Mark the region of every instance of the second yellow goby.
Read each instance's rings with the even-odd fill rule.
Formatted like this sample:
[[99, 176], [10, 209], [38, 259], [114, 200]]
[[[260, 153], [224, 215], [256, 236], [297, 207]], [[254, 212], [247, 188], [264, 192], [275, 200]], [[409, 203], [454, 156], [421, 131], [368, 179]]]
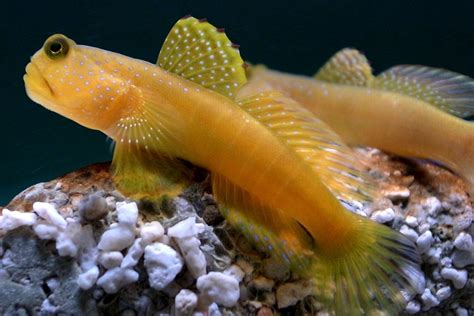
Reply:
[[295, 100], [325, 122], [348, 143], [378, 148], [402, 156], [437, 160], [467, 180], [469, 192], [474, 193], [474, 123], [461, 119], [474, 116], [474, 81], [469, 77], [445, 70], [421, 66], [403, 65], [393, 67], [375, 77], [367, 60], [361, 53], [353, 49], [343, 49], [330, 59], [313, 78], [282, 73], [257, 66], [250, 70], [250, 78], [245, 93], [251, 94], [267, 90], [278, 90]]

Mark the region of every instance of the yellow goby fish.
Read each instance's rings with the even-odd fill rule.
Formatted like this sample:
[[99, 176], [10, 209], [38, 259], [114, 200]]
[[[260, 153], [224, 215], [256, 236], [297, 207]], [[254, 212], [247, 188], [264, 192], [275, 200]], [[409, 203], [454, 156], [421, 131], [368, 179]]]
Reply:
[[116, 142], [113, 164], [116, 183], [120, 190], [135, 196], [175, 193], [187, 184], [187, 171], [178, 158], [210, 170], [214, 195], [223, 207], [224, 216], [258, 246], [273, 255], [279, 256], [301, 275], [315, 279], [317, 286], [326, 289], [325, 295], [314, 292], [336, 313], [343, 314], [382, 309], [395, 312], [403, 307], [399, 286], [411, 288], [412, 271], [418, 267], [418, 256], [412, 243], [399, 233], [345, 210], [336, 197], [358, 199], [371, 194], [370, 186], [351, 156], [350, 151], [324, 123], [292, 101], [275, 92], [262, 93], [234, 101], [236, 90], [245, 83], [245, 73], [239, 53], [224, 34], [208, 23], [190, 17], [177, 22], [166, 39], [156, 65], [110, 52], [77, 44], [63, 35], [52, 35], [31, 59], [24, 77], [27, 93], [34, 101], [89, 128], [103, 132]]
[[442, 163], [466, 179], [471, 193], [474, 193], [474, 124], [462, 119], [474, 115], [474, 81], [469, 77], [445, 70], [421, 66], [405, 65], [395, 66], [375, 77], [367, 60], [361, 53], [353, 49], [344, 49], [338, 53], [312, 78], [269, 70], [262, 66], [257, 66], [250, 71], [251, 77], [245, 93], [253, 93], [270, 89], [276, 89], [291, 97], [324, 121], [348, 143], [379, 148], [398, 155], [436, 160]]

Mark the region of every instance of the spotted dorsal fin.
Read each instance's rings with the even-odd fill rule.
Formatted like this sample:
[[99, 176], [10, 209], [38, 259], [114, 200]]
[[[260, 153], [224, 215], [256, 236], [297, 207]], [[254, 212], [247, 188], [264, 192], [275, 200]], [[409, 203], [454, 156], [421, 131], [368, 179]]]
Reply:
[[351, 201], [371, 200], [375, 194], [373, 182], [370, 177], [355, 157], [353, 151], [323, 122], [291, 99], [285, 97], [278, 92], [268, 91], [257, 95], [238, 100], [239, 106], [267, 127], [279, 138], [299, 155], [305, 162], [309, 164], [325, 185], [341, 200]]
[[395, 92], [413, 97], [435, 106], [444, 111], [461, 118], [470, 117], [474, 115], [474, 81], [472, 78], [446, 70], [416, 65], [399, 65], [391, 68], [379, 74], [373, 82], [372, 86], [378, 89]]
[[315, 76], [316, 79], [332, 83], [343, 84], [357, 86], [367, 86], [372, 79], [373, 79], [372, 70], [368, 61], [364, 55], [357, 50], [349, 48], [345, 48], [334, 55], [318, 72]]
[[217, 92], [233, 99], [237, 91], [246, 81], [244, 63], [241, 57], [237, 46], [231, 42], [222, 29], [218, 29], [206, 21], [197, 19], [192, 17], [186, 17], [181, 19], [173, 26], [166, 39], [160, 52], [157, 63], [163, 69], [176, 74], [201, 85], [204, 87]]

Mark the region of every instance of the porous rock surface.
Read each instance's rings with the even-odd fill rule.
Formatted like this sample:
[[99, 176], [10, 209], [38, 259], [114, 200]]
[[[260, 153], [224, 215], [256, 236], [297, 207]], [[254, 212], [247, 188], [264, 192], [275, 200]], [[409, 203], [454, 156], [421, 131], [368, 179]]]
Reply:
[[[311, 283], [297, 278], [279, 261], [257, 251], [223, 219], [211, 194], [209, 184], [206, 180], [195, 183], [176, 198], [154, 202], [129, 200], [115, 189], [106, 164], [97, 164], [76, 171], [54, 180], [32, 186], [21, 193], [2, 209], [0, 223], [0, 314], [11, 315], [206, 315], [288, 315], [303, 314], [326, 315], [311, 293]], [[414, 241], [422, 255], [422, 275], [418, 276], [418, 294], [411, 297], [403, 314], [450, 315], [472, 315], [474, 311], [474, 234], [472, 206], [461, 179], [441, 167], [425, 162], [399, 159], [372, 149], [360, 149], [356, 152], [378, 183], [381, 196], [368, 205], [352, 205], [356, 212], [400, 231]]]

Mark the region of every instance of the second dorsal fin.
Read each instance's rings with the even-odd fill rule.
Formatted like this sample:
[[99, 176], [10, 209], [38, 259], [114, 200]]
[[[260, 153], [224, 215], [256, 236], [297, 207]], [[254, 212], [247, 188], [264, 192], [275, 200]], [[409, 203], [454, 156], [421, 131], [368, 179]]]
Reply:
[[446, 70], [418, 65], [403, 65], [395, 66], [374, 77], [369, 64], [365, 56], [355, 49], [346, 48], [335, 54], [318, 72], [315, 76], [316, 79], [332, 83], [369, 87], [381, 90], [393, 92], [412, 97], [425, 102], [457, 117], [465, 118], [474, 116], [474, 80], [470, 77]]
[[373, 82], [372, 86], [378, 89], [395, 92], [413, 97], [423, 101], [455, 116], [463, 118], [474, 116], [474, 80], [469, 77], [456, 73], [447, 70], [415, 65], [399, 65], [391, 68], [378, 75]]
[[318, 72], [315, 76], [316, 79], [332, 83], [344, 84], [356, 86], [367, 86], [373, 78], [372, 71], [368, 61], [364, 55], [357, 50], [349, 48], [345, 48], [335, 54]]
[[223, 31], [223, 29], [218, 29], [206, 21], [197, 19], [192, 17], [186, 17], [179, 20], [170, 31], [163, 45], [158, 58], [157, 64], [163, 69], [176, 74], [216, 92], [231, 98], [235, 98], [236, 91], [246, 82], [244, 63], [239, 53], [238, 46], [232, 43]]
[[257, 119], [269, 129], [307, 163], [309, 164], [322, 181], [338, 198], [349, 201], [371, 200], [375, 192], [370, 176], [364, 170], [355, 157], [351, 149], [343, 143], [339, 136], [335, 133], [323, 122], [317, 118], [311, 113], [290, 99], [277, 92], [269, 91], [253, 96], [238, 100], [238, 104], [248, 113]]

